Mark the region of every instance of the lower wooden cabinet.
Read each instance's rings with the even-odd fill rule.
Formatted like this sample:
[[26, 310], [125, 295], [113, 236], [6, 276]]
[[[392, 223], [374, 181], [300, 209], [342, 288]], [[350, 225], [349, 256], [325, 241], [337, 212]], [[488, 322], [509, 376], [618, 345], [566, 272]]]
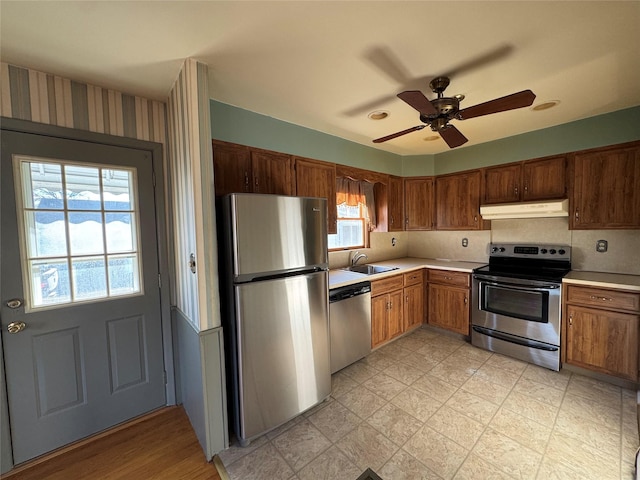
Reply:
[[428, 270], [427, 278], [429, 283], [428, 290], [428, 324], [464, 335], [469, 335], [470, 315], [470, 277], [469, 273], [443, 270]]
[[564, 324], [565, 337], [564, 342], [565, 363], [637, 382], [639, 379], [639, 355], [640, 293], [568, 285], [565, 293]]
[[378, 280], [372, 282], [372, 301], [371, 312], [372, 334], [371, 346], [374, 348], [397, 337], [407, 331], [419, 327], [422, 323], [424, 316], [424, 295], [423, 270], [421, 269], [399, 275], [395, 275]]
[[423, 269], [406, 273], [403, 275], [404, 287], [403, 291], [404, 303], [404, 309], [403, 313], [404, 323], [404, 332], [418, 327], [422, 324], [424, 316], [424, 294]]
[[373, 349], [399, 335], [403, 332], [403, 305], [402, 276], [398, 275], [384, 280], [372, 282], [372, 304], [371, 313], [372, 335], [371, 344]]

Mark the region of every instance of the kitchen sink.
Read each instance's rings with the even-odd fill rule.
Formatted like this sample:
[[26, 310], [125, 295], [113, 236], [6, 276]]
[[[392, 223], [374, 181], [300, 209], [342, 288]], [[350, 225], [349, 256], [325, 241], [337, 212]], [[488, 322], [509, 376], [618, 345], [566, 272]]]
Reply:
[[382, 273], [398, 269], [400, 267], [390, 267], [364, 264], [362, 265], [357, 265], [348, 267], [343, 270], [345, 270], [357, 273], [360, 273], [368, 275]]

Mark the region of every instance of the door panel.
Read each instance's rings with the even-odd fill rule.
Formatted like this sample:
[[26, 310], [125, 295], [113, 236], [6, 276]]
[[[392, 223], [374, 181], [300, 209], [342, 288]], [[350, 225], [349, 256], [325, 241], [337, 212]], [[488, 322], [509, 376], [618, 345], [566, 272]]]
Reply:
[[[165, 394], [153, 177], [150, 154], [145, 151], [17, 132], [2, 131], [1, 181], [2, 200], [0, 230], [2, 253], [0, 260], [0, 315], [14, 464], [20, 463], [164, 405]], [[48, 184], [25, 177], [40, 175], [34, 165], [50, 166], [56, 163], [73, 170], [75, 176], [91, 171], [98, 190], [80, 194], [62, 182]], [[109, 185], [108, 171], [132, 171], [131, 183], [137, 202], [107, 201], [120, 193]], [[16, 202], [17, 180], [25, 184], [49, 187], [48, 193], [26, 191], [20, 198], [27, 200], [21, 208]], [[52, 246], [41, 242], [37, 235], [53, 225], [60, 229], [60, 242]], [[17, 156], [35, 159], [27, 173], [15, 167]], [[9, 324], [21, 322], [27, 327], [13, 335], [7, 331]], [[33, 243], [27, 248], [20, 248], [20, 234]], [[7, 302], [19, 298], [21, 306], [10, 309]], [[102, 246], [96, 250], [95, 235], [102, 235]], [[36, 226], [26, 233], [20, 233], [23, 225]], [[47, 265], [43, 268], [33, 268], [41, 263]]]

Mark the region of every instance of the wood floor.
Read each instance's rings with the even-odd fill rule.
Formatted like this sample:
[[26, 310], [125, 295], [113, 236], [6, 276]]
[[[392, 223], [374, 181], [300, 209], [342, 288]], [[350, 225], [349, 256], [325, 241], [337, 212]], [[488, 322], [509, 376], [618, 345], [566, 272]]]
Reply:
[[185, 480], [222, 480], [212, 462], [208, 463], [185, 413], [182, 407], [169, 407], [132, 425], [84, 442], [75, 448], [69, 448], [40, 462], [33, 462], [32, 466], [20, 467], [0, 478], [4, 480], [66, 480], [97, 479], [104, 480], [129, 479], [144, 480], [148, 479]]

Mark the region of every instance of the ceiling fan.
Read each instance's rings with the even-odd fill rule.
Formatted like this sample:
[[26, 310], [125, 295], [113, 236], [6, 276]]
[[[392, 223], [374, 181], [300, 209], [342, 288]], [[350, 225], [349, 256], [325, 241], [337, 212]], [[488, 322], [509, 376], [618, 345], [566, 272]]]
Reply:
[[374, 143], [381, 143], [424, 128], [429, 126], [433, 132], [438, 132], [451, 149], [462, 145], [469, 140], [454, 126], [449, 123], [453, 119], [462, 120], [529, 106], [534, 102], [535, 94], [530, 90], [526, 90], [492, 100], [467, 108], [459, 110], [459, 102], [465, 98], [462, 94], [451, 97], [444, 97], [444, 91], [450, 83], [449, 77], [441, 76], [434, 79], [428, 84], [432, 91], [437, 94], [437, 99], [429, 100], [420, 90], [412, 90], [401, 92], [397, 96], [420, 113], [419, 119], [425, 124], [420, 125], [373, 140]]

